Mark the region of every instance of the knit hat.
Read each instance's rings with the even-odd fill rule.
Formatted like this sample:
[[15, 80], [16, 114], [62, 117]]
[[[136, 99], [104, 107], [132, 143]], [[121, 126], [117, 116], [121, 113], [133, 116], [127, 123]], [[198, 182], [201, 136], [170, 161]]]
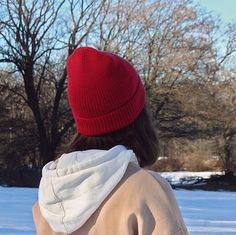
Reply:
[[75, 121], [78, 132], [84, 135], [91, 136], [101, 135], [118, 130], [127, 126], [133, 122], [138, 116], [144, 107], [145, 101], [145, 92], [144, 87], [139, 76], [131, 64], [124, 59], [110, 52], [101, 51], [88, 47], [80, 47], [74, 51], [67, 61], [68, 85], [68, 97]]

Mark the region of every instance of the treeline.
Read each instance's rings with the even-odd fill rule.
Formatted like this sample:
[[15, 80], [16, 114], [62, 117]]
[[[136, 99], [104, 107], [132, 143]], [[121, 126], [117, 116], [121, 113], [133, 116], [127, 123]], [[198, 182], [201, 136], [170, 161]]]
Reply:
[[72, 0], [57, 1], [53, 0], [3, 0], [1, 4], [0, 21], [0, 138], [0, 164], [1, 172], [7, 172], [20, 169], [40, 169], [43, 165], [57, 156], [75, 131], [73, 118], [67, 100], [67, 76], [65, 66], [67, 58], [78, 46], [89, 45], [99, 49], [112, 51], [127, 59], [135, 66], [143, 80], [148, 95], [149, 101], [160, 142], [160, 155], [165, 158], [172, 159], [171, 162], [176, 162], [175, 153], [178, 152], [179, 158], [188, 154], [186, 144], [191, 152], [194, 144], [195, 157], [190, 160], [199, 162], [197, 151], [201, 154], [202, 146], [210, 140], [211, 144], [207, 150], [209, 156], [218, 156], [221, 163], [220, 167], [229, 174], [235, 171], [236, 117], [236, 88], [234, 60], [236, 47], [236, 25], [233, 21], [227, 25], [222, 23], [218, 17], [207, 12], [199, 6], [188, 0], [164, 0], [150, 1], [146, 0], [124, 1], [102, 0], [98, 1]]

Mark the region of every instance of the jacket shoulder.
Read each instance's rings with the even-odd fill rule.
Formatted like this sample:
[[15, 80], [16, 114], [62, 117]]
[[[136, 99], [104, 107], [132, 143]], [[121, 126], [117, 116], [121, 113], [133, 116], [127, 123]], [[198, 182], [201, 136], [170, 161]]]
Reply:
[[[179, 235], [184, 235], [188, 234], [180, 211], [174, 194], [172, 189], [168, 181], [164, 179], [161, 175], [155, 172], [143, 169], [136, 169], [137, 170], [131, 169], [133, 173], [130, 178], [126, 180], [128, 193], [127, 197], [133, 199], [127, 199], [129, 207], [133, 209], [137, 217], [138, 223], [141, 230], [141, 234], [157, 234], [168, 235], [172, 234]], [[146, 227], [141, 225], [147, 224], [149, 225]]]
[[170, 208], [171, 206], [176, 205], [176, 201], [171, 187], [168, 182], [162, 176], [155, 172], [152, 172], [134, 165], [130, 163], [124, 176], [120, 182], [117, 186], [115, 195], [119, 195], [121, 198], [124, 197], [123, 203], [130, 208], [140, 210], [140, 206], [143, 206], [143, 202], [151, 204], [153, 203], [153, 207], [157, 207], [157, 206], [161, 207], [163, 205]]
[[[161, 175], [156, 172], [144, 169], [139, 167], [132, 164], [131, 166], [131, 163], [128, 167], [126, 172], [121, 183], [124, 183], [128, 185], [130, 189], [134, 190], [135, 187], [138, 191], [143, 191], [144, 194], [150, 194], [152, 192], [156, 190], [160, 193], [161, 190], [167, 194], [172, 193], [172, 189], [168, 181], [161, 176]], [[143, 194], [139, 194], [142, 195], [144, 195]]]

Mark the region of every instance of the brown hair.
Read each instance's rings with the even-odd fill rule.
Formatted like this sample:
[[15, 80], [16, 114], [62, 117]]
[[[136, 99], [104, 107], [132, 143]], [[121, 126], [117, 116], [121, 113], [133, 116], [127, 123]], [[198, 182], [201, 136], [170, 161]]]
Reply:
[[72, 138], [68, 145], [66, 146], [65, 151], [67, 153], [75, 151], [80, 151], [92, 149], [100, 149], [107, 150], [117, 145], [124, 145], [128, 149], [132, 149], [135, 153], [141, 167], [149, 166], [155, 162], [158, 156], [159, 151], [157, 133], [156, 135], [155, 129], [152, 123], [151, 118], [146, 106], [144, 108], [135, 121], [128, 126], [114, 132], [108, 133], [104, 135], [94, 136], [88, 136], [82, 135], [77, 132]]

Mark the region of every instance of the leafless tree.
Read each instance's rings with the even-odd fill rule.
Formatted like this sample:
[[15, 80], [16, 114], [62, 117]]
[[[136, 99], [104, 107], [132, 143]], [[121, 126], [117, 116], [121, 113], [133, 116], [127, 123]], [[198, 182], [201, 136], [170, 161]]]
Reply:
[[[89, 45], [100, 49], [112, 51], [127, 59], [136, 67], [145, 85], [156, 124], [157, 129], [170, 136], [198, 136], [207, 133], [213, 134], [222, 122], [218, 122], [212, 130], [212, 125], [203, 124], [202, 120], [209, 124], [212, 119], [206, 109], [207, 105], [212, 107], [219, 101], [210, 98], [208, 84], [213, 85], [229, 78], [230, 65], [235, 51], [236, 28], [234, 24], [230, 24], [220, 31], [220, 19], [204, 11], [191, 0], [158, 0], [154, 1], [140, 0], [131, 1], [125, 0], [64, 0], [60, 1], [50, 0], [2, 0], [0, 12], [0, 62], [3, 69], [11, 73], [17, 83], [15, 87], [8, 86], [9, 91], [20, 97], [27, 105], [36, 123], [39, 146], [40, 166], [54, 158], [57, 149], [72, 128], [74, 122], [66, 99], [67, 77], [65, 66], [66, 60], [78, 46]], [[225, 45], [225, 50], [221, 49], [219, 45]], [[200, 111], [199, 103], [203, 106]], [[204, 101], [209, 98], [209, 103]], [[202, 96], [198, 96], [198, 91]], [[195, 119], [195, 124], [191, 121]]]
[[[54, 158], [56, 149], [60, 143], [62, 138], [67, 131], [73, 124], [72, 116], [68, 111], [60, 110], [61, 102], [66, 89], [66, 79], [65, 60], [73, 51], [77, 46], [85, 40], [95, 21], [99, 11], [99, 5], [94, 1], [65, 1], [45, 0], [41, 1], [37, 0], [27, 1], [6, 0], [1, 2], [2, 6], [1, 10], [0, 27], [0, 38], [1, 42], [0, 49], [0, 62], [14, 65], [9, 69], [16, 74], [16, 79], [22, 79], [22, 83], [24, 90], [11, 90], [18, 95], [24, 100], [31, 110], [37, 126], [40, 158], [40, 164], [42, 165]], [[70, 8], [70, 14], [66, 13], [67, 19], [62, 19], [64, 6]], [[64, 23], [69, 21], [73, 23], [68, 28]], [[47, 97], [46, 93], [50, 94]]]

